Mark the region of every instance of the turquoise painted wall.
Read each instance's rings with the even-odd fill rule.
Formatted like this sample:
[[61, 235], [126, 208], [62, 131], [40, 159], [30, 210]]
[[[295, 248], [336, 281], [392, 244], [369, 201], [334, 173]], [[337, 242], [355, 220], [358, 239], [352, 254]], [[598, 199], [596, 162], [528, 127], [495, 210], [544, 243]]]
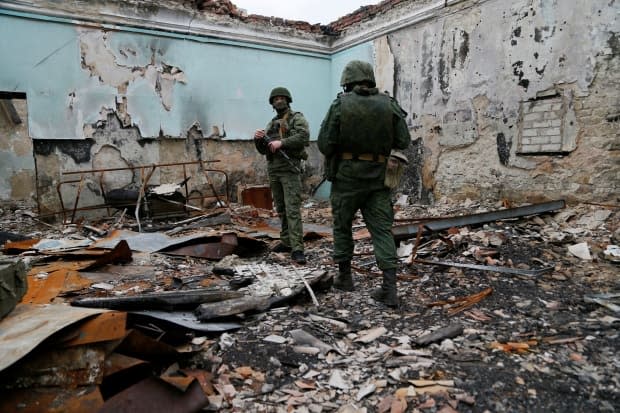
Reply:
[[374, 59], [374, 51], [372, 42], [367, 42], [360, 45], [345, 50], [332, 55], [331, 64], [330, 89], [333, 96], [335, 97], [342, 89], [340, 82], [342, 72], [347, 63], [353, 60], [360, 60], [368, 62], [374, 65], [373, 61]]
[[[270, 90], [279, 84], [288, 87], [293, 95], [293, 108], [304, 113], [310, 123], [312, 140], [316, 138], [320, 124], [332, 100], [340, 89], [338, 84], [342, 67], [353, 58], [372, 61], [372, 44], [367, 44], [330, 56], [260, 47], [208, 38], [146, 32], [142, 30], [118, 31], [78, 26], [69, 22], [41, 16], [17, 15], [0, 10], [0, 56], [10, 56], [0, 71], [0, 91], [26, 92], [28, 101], [30, 137], [37, 139], [81, 139], [87, 136], [84, 128], [106, 118], [103, 112], [115, 109], [124, 102], [133, 124], [139, 128], [143, 137], [171, 136], [183, 138], [191, 126], [198, 122], [205, 136], [210, 134], [212, 125], [224, 126], [227, 139], [250, 139], [255, 128], [263, 128], [274, 112], [266, 101]], [[170, 68], [183, 72], [172, 76]]]

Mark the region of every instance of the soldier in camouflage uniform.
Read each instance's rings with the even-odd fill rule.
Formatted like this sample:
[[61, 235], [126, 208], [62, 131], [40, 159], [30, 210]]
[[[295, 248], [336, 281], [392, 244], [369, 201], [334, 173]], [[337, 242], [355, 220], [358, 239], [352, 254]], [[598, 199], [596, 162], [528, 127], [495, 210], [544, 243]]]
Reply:
[[276, 87], [270, 93], [269, 102], [278, 114], [266, 125], [266, 130], [256, 130], [254, 137], [255, 146], [260, 153], [266, 156], [268, 163], [268, 171], [271, 190], [276, 209], [281, 221], [281, 241], [273, 250], [277, 252], [285, 252], [292, 251], [291, 258], [299, 264], [306, 264], [304, 253], [302, 220], [300, 211], [302, 186], [301, 181], [301, 161], [308, 158], [305, 149], [309, 144], [309, 126], [303, 114], [291, 110], [292, 97], [289, 91], [283, 87]]
[[371, 234], [375, 256], [379, 267], [383, 272], [383, 285], [371, 293], [373, 297], [391, 307], [398, 306], [396, 287], [397, 260], [395, 243], [391, 231], [393, 220], [393, 212], [389, 188], [384, 185], [387, 158], [393, 149], [406, 149], [411, 140], [406, 121], [406, 113], [390, 95], [379, 92], [375, 85], [374, 73], [371, 64], [360, 61], [352, 61], [347, 64], [342, 73], [341, 84], [345, 89], [333, 102], [322, 124], [318, 139], [319, 150], [324, 154], [327, 177], [332, 183], [330, 199], [333, 217], [334, 259], [340, 269], [334, 281], [334, 288], [351, 291], [354, 287], [351, 271], [351, 263], [354, 247], [352, 235], [352, 222], [357, 211], [361, 210], [365, 222]]

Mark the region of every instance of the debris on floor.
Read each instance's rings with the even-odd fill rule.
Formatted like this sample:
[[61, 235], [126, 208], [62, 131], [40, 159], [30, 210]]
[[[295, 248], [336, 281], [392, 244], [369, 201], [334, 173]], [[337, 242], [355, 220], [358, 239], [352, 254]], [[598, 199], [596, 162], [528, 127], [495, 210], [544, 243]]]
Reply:
[[[469, 201], [460, 204], [410, 205], [399, 197], [393, 233], [399, 244], [398, 290], [402, 306], [393, 310], [374, 301], [368, 293], [382, 280], [372, 252], [372, 241], [360, 215], [354, 223], [356, 245], [353, 264], [356, 291], [344, 292], [329, 288], [336, 268], [332, 261], [331, 212], [326, 199], [308, 199], [303, 208], [307, 265], [294, 264], [289, 254], [271, 251], [279, 237], [279, 224], [273, 211], [231, 203], [180, 221], [142, 221], [139, 229], [130, 217], [113, 217], [66, 225], [42, 223], [26, 206], [3, 207], [0, 219], [3, 317], [0, 324], [0, 411], [170, 411], [275, 412], [406, 412], [617, 411], [620, 407], [618, 343], [620, 214], [617, 207], [583, 204], [571, 205], [562, 200], [510, 208], [504, 202], [486, 205]], [[260, 205], [262, 193], [246, 191]]]

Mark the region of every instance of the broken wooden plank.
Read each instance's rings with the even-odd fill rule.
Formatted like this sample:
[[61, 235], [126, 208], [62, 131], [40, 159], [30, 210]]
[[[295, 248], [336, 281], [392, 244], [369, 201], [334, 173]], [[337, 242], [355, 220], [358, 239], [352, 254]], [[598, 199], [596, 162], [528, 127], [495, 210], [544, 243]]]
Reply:
[[418, 345], [423, 346], [438, 341], [448, 338], [456, 337], [462, 334], [464, 330], [462, 324], [453, 324], [446, 327], [441, 328], [431, 333], [425, 335], [415, 339], [414, 342]]
[[130, 296], [120, 297], [85, 298], [72, 301], [71, 305], [80, 307], [101, 308], [120, 310], [128, 310], [167, 309], [167, 310], [184, 309], [194, 309], [201, 304], [228, 300], [241, 297], [244, 294], [234, 291], [219, 291], [211, 289], [201, 289], [197, 290], [173, 291], [158, 293], [153, 293]]
[[215, 318], [229, 316], [249, 311], [263, 311], [269, 308], [271, 304], [270, 297], [252, 296], [246, 296], [248, 297], [235, 298], [227, 300], [216, 302], [201, 304], [195, 311], [197, 318], [202, 321], [209, 320]]

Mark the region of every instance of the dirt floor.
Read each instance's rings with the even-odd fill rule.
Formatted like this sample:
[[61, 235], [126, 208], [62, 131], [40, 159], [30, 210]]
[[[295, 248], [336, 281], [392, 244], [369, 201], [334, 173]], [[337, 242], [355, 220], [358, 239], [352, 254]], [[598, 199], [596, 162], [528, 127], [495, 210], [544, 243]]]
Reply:
[[[398, 290], [401, 304], [396, 310], [388, 308], [370, 298], [370, 291], [381, 283], [381, 275], [372, 256], [372, 245], [361, 218], [355, 222], [356, 254], [353, 260], [355, 291], [347, 292], [315, 286], [316, 304], [309, 293], [302, 293], [286, 305], [236, 315], [225, 320], [241, 323], [241, 329], [206, 336], [201, 352], [191, 352], [175, 361], [177, 369], [209, 371], [215, 389], [205, 410], [227, 412], [608, 412], [620, 411], [620, 355], [619, 322], [620, 270], [616, 244], [620, 245], [620, 215], [618, 207], [579, 204], [549, 213], [454, 228], [421, 236], [415, 259], [524, 270], [521, 274], [416, 262], [410, 251], [416, 239], [401, 240]], [[31, 237], [62, 237], [64, 233], [37, 220], [26, 206], [3, 207], [0, 231]], [[463, 203], [429, 206], [397, 206], [397, 223], [407, 223], [409, 218], [464, 215], [500, 209], [502, 204]], [[148, 262], [164, 277], [171, 272], [180, 280], [210, 272], [215, 266], [230, 265], [230, 260], [219, 262], [158, 256]], [[332, 242], [329, 237], [313, 237], [305, 243], [308, 266], [334, 274], [335, 268], [331, 260]], [[310, 201], [304, 206], [304, 223], [330, 225], [329, 207], [325, 203]], [[291, 264], [288, 255], [266, 251], [256, 258], [233, 258], [235, 264], [257, 262]], [[232, 207], [232, 227], [240, 224]]]

